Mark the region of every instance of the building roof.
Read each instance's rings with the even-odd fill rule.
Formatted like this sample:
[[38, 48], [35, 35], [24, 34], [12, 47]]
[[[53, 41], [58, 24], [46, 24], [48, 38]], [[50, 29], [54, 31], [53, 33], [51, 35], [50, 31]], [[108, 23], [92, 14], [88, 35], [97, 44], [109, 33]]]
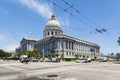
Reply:
[[26, 38], [22, 38], [21, 42], [19, 43], [22, 43], [28, 41], [32, 41], [36, 42], [38, 40], [36, 39]]
[[49, 41], [54, 38], [63, 38], [70, 39], [77, 42], [83, 43], [89, 45], [96, 46], [100, 46], [98, 44], [87, 41], [76, 38], [65, 34], [58, 34], [53, 36], [45, 38], [44, 38], [36, 42], [37, 43], [41, 43]]

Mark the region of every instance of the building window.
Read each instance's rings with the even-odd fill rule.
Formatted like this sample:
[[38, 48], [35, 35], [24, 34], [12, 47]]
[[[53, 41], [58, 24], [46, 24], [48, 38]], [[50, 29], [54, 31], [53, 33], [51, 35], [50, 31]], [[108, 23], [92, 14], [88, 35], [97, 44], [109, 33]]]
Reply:
[[71, 44], [70, 46], [70, 44], [72, 43], [68, 42], [69, 46], [69, 51], [70, 49]]
[[73, 57], [74, 56], [74, 52], [72, 52]]
[[72, 51], [73, 49], [73, 41], [72, 43]]
[[52, 30], [51, 35], [53, 35], [53, 31]]
[[57, 34], [57, 31], [55, 31], [55, 34]]
[[71, 57], [71, 52], [69, 54]]
[[68, 52], [66, 52], [67, 57], [68, 56]]
[[49, 31], [48, 34], [49, 36]]

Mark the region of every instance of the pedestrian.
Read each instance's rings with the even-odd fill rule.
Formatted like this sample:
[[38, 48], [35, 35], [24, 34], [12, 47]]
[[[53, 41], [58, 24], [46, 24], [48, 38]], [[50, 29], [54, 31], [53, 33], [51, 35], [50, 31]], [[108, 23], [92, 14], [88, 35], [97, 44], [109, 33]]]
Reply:
[[25, 62], [27, 65], [29, 61], [27, 60], [29, 59], [25, 59]]

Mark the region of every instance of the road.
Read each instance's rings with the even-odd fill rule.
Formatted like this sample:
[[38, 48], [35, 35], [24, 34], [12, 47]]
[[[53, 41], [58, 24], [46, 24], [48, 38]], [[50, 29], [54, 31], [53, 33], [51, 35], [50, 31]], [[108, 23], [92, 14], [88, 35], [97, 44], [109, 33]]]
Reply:
[[11, 63], [6, 63], [0, 64], [0, 80], [120, 80], [120, 64], [115, 64], [111, 62], [100, 62], [84, 63], [67, 62], [56, 63], [46, 62], [38, 62], [26, 64], [21, 63], [17, 62], [13, 62]]

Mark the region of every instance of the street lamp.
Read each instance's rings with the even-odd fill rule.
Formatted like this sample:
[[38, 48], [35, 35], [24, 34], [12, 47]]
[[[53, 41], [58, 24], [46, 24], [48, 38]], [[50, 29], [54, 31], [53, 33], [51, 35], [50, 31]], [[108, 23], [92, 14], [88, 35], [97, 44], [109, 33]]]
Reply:
[[92, 58], [96, 59], [95, 58], [94, 48], [90, 48], [90, 50]]
[[43, 55], [43, 60], [44, 58], [44, 48], [42, 51]]

